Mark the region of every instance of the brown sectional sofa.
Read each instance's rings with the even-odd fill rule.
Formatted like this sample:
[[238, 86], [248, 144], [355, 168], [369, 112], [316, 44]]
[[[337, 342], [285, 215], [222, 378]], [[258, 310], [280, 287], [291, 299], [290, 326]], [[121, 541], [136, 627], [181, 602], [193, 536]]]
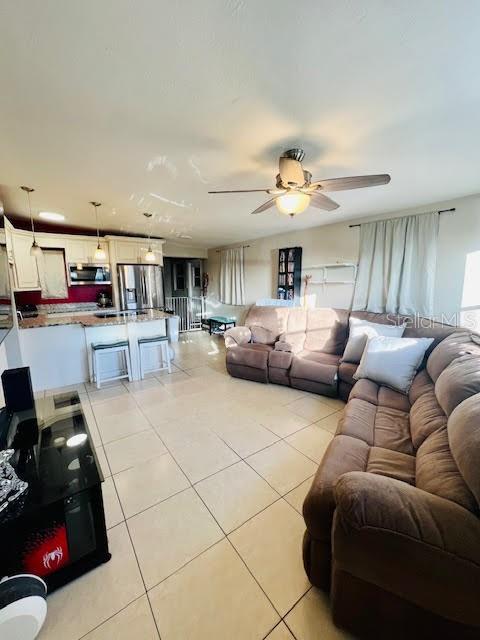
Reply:
[[355, 382], [353, 377], [358, 365], [348, 362], [340, 362], [348, 337], [349, 317], [364, 318], [371, 322], [390, 324], [408, 323], [404, 337], [431, 337], [435, 339], [427, 354], [431, 352], [440, 341], [456, 329], [452, 326], [435, 323], [425, 319], [398, 315], [392, 316], [367, 312], [351, 312], [343, 309], [321, 308], [307, 310], [300, 308], [262, 307], [252, 306], [247, 314], [244, 325], [229, 330], [224, 334], [227, 350], [226, 363], [227, 369], [232, 376], [262, 382], [272, 382], [327, 396], [339, 396], [346, 401]]
[[[241, 345], [239, 334], [226, 336], [229, 373], [264, 381], [268, 380], [330, 395], [337, 393], [347, 401], [337, 431], [327, 450], [304, 503], [305, 532], [303, 554], [306, 572], [313, 585], [330, 592], [334, 622], [360, 638], [370, 639], [439, 638], [480, 638], [480, 337], [463, 330], [437, 324], [430, 327], [418, 320], [403, 335], [436, 338], [406, 395], [366, 379], [356, 381], [352, 378], [357, 365], [339, 362], [347, 336], [349, 312], [329, 309], [308, 311], [286, 309], [264, 312], [258, 307], [246, 318], [255, 321], [243, 335], [270, 341]], [[389, 321], [384, 315], [354, 313], [376, 323]], [[255, 327], [267, 328], [273, 335], [267, 335]], [[309, 341], [301, 334], [312, 332]], [[259, 323], [268, 318], [268, 327]], [[245, 359], [240, 353], [250, 351]]]

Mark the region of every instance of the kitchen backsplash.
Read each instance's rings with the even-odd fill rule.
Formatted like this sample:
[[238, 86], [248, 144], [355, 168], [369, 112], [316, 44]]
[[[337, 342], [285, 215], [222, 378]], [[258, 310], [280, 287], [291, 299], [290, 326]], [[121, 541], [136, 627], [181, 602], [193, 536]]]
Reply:
[[81, 303], [96, 303], [99, 294], [104, 293], [108, 298], [112, 298], [112, 289], [110, 285], [104, 285], [100, 286], [96, 285], [86, 286], [78, 286], [68, 287], [68, 297], [64, 299], [42, 299], [41, 291], [25, 291], [15, 292], [15, 298], [17, 306], [26, 304], [47, 305], [50, 307], [58, 307], [59, 305], [72, 304], [77, 306]]

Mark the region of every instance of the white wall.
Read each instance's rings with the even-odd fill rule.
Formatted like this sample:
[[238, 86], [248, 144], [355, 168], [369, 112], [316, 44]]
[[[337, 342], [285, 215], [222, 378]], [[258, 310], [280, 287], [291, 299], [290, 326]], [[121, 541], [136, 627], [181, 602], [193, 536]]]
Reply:
[[163, 255], [164, 257], [187, 258], [208, 258], [208, 250], [204, 248], [179, 244], [167, 240], [162, 247]]
[[[275, 297], [278, 249], [287, 246], [301, 246], [303, 250], [302, 266], [307, 267], [313, 264], [341, 261], [358, 261], [359, 227], [349, 228], [350, 222], [316, 227], [308, 230], [294, 231], [295, 219], [292, 219], [292, 232], [253, 240], [246, 239], [242, 244], [251, 246], [245, 249], [245, 269], [246, 303], [250, 305], [260, 298]], [[443, 314], [450, 316], [461, 309], [467, 255], [480, 249], [480, 194], [448, 201], [434, 203], [415, 208], [353, 221], [355, 223], [456, 207], [455, 213], [445, 213], [440, 216], [434, 307], [436, 316]], [[209, 310], [236, 316], [240, 322], [246, 308], [230, 307], [218, 304], [220, 254], [214, 249], [208, 251], [207, 270], [210, 276], [209, 295]], [[317, 285], [310, 289], [317, 294], [316, 306], [328, 306], [349, 307], [354, 287], [347, 285]], [[480, 286], [476, 304], [480, 305]], [[314, 273], [307, 268], [303, 273]]]

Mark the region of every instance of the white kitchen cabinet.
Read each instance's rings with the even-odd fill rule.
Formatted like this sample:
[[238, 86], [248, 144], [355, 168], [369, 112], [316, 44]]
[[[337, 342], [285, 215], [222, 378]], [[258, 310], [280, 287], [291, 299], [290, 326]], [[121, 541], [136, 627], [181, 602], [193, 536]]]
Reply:
[[87, 242], [79, 239], [71, 240], [70, 239], [66, 241], [66, 263], [87, 263], [88, 259]]
[[39, 288], [39, 278], [37, 262], [35, 257], [30, 256], [30, 249], [32, 245], [32, 238], [31, 234], [22, 234], [15, 232], [12, 235], [13, 254], [15, 269], [14, 268], [15, 280], [15, 288], [21, 290], [30, 290]]
[[97, 248], [97, 241], [94, 239], [68, 239], [66, 242], [66, 263], [109, 263], [108, 246], [106, 242], [100, 242], [100, 246], [104, 249], [106, 256], [104, 260], [96, 260], [94, 256]]
[[116, 241], [115, 243], [116, 259], [118, 263], [124, 263], [135, 264], [140, 262], [140, 246], [137, 242], [129, 241], [125, 241]]

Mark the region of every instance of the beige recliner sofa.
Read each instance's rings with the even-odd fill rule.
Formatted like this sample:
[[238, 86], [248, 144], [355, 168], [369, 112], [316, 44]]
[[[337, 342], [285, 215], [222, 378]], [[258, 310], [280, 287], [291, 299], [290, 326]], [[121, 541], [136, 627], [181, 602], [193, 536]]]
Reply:
[[393, 316], [366, 312], [352, 312], [343, 309], [323, 308], [312, 309], [252, 306], [247, 314], [244, 325], [229, 329], [225, 334], [227, 370], [232, 376], [266, 383], [270, 382], [289, 386], [310, 392], [347, 399], [355, 381], [353, 377], [358, 365], [341, 361], [348, 337], [349, 317], [355, 317], [378, 323], [395, 324], [408, 323], [404, 337], [433, 337], [434, 341], [426, 355], [443, 339], [456, 328], [424, 319], [398, 315]]

